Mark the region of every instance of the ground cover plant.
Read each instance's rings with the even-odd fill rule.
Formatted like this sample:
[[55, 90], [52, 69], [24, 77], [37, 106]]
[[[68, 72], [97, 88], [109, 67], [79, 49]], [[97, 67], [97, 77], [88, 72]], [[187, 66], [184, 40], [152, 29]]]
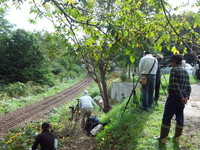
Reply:
[[0, 97], [1, 97], [0, 104], [0, 115], [13, 111], [17, 109], [36, 102], [53, 95], [68, 88], [74, 84], [75, 84], [82, 80], [85, 75], [84, 73], [78, 77], [74, 79], [67, 79], [62, 81], [62, 82], [59, 80], [56, 81], [56, 85], [52, 87], [47, 86], [43, 85], [35, 85], [30, 83], [30, 82], [26, 84], [18, 82], [11, 84], [7, 86], [1, 87], [2, 89]]
[[[71, 117], [71, 109], [69, 109], [70, 106], [75, 105], [77, 104], [76, 97], [75, 99], [71, 101], [66, 103], [66, 104], [59, 108], [52, 108], [51, 113], [50, 115], [45, 117], [46, 118], [37, 118], [34, 120], [28, 123], [26, 123], [24, 127], [17, 127], [13, 129], [7, 134], [0, 139], [0, 149], [7, 150], [26, 150], [31, 147], [34, 141], [35, 136], [41, 132], [41, 125], [43, 121], [49, 122], [53, 125], [53, 129], [56, 134], [57, 134], [58, 138], [58, 143], [59, 143], [58, 147], [62, 147], [62, 143], [68, 139], [69, 137], [67, 136], [68, 132], [69, 132], [74, 129], [73, 128], [75, 123], [74, 121], [69, 127], [70, 120], [69, 122], [69, 118]], [[93, 96], [97, 96], [97, 93], [99, 93], [98, 89], [94, 83], [86, 90], [90, 91], [89, 94]], [[99, 107], [95, 106], [94, 109], [94, 114], [98, 114], [95, 112], [99, 112]], [[78, 98], [83, 95], [82, 94], [77, 95], [77, 99]]]
[[[191, 143], [187, 136], [183, 134], [181, 144], [179, 145], [173, 142], [172, 137], [174, 133], [175, 120], [173, 120], [171, 129], [168, 140], [168, 144], [166, 145], [159, 144], [159, 142], [153, 138], [155, 136], [159, 136], [160, 131], [160, 127], [163, 113], [164, 105], [166, 98], [164, 95], [167, 89], [169, 78], [169, 74], [167, 75], [163, 75], [161, 79], [162, 79], [162, 83], [163, 89], [160, 90], [163, 96], [160, 100], [157, 107], [156, 105], [152, 110], [147, 112], [145, 111], [141, 111], [138, 106], [138, 98], [140, 97], [135, 97], [130, 101], [128, 106], [125, 112], [122, 117], [125, 106], [127, 103], [127, 99], [121, 103], [117, 104], [110, 112], [102, 116], [103, 122], [108, 122], [108, 124], [103, 131], [100, 132], [96, 138], [98, 144], [98, 149], [100, 150], [104, 149], [109, 150], [125, 150], [123, 149], [132, 150], [144, 150], [148, 149], [157, 150], [163, 149], [170, 150], [188, 149], [195, 150], [200, 148], [198, 138], [199, 140], [200, 136], [198, 132], [195, 134], [193, 140], [192, 138], [193, 143]], [[191, 75], [190, 80], [191, 84], [198, 82], [195, 77]], [[139, 93], [139, 90], [136, 91]]]
[[[164, 101], [159, 101], [159, 107], [157, 106], [153, 109], [148, 112], [144, 111], [140, 111], [138, 107], [139, 99], [139, 94], [136, 95], [138, 96], [131, 99], [125, 112], [122, 116], [127, 100], [126, 99], [120, 103], [114, 105], [112, 110], [109, 113], [105, 114], [103, 112], [99, 112], [99, 108], [95, 106], [95, 112], [100, 116], [100, 120], [109, 124], [96, 136], [97, 145], [96, 149], [103, 150], [125, 150], [123, 149], [132, 150], [142, 150], [151, 149], [158, 150], [162, 149], [171, 150], [187, 149], [194, 150], [198, 149], [200, 134], [197, 132], [194, 136], [191, 144], [191, 139], [184, 135], [182, 136], [180, 145], [174, 143], [171, 138], [173, 134], [175, 122], [173, 121], [167, 145], [160, 145], [158, 141], [154, 140], [154, 136], [158, 136], [159, 135], [162, 116], [163, 110]], [[60, 108], [53, 108], [50, 115], [46, 118], [42, 119], [39, 118], [29, 123], [23, 128], [19, 127], [12, 130], [0, 140], [0, 148], [7, 150], [24, 150], [30, 147], [34, 143], [34, 138], [37, 134], [41, 132], [41, 123], [45, 121], [51, 122], [53, 125], [53, 130], [57, 133], [59, 142], [59, 148], [65, 147], [66, 141], [70, 141], [70, 137], [65, 134], [71, 129], [68, 125], [69, 123], [70, 111], [69, 106], [77, 103], [75, 99], [73, 101], [68, 103]], [[87, 88], [92, 97], [96, 96], [99, 92], [97, 87], [94, 84]], [[191, 83], [195, 82], [195, 79], [191, 75]], [[166, 75], [166, 79], [168, 80], [169, 75]], [[76, 96], [78, 98], [83, 94], [81, 94]], [[139, 93], [139, 89], [137, 89], [137, 93]]]
[[[147, 150], [145, 149], [152, 150], [161, 150], [159, 149], [168, 150], [174, 150], [185, 149], [196, 150], [200, 148], [198, 138], [199, 140], [200, 136], [197, 132], [193, 138], [194, 139], [189, 139], [184, 135], [182, 136], [180, 144], [174, 143], [172, 139], [174, 132], [175, 121], [172, 122], [172, 128], [171, 128], [167, 144], [160, 144], [156, 139], [155, 141], [154, 136], [159, 136], [160, 130], [161, 121], [163, 112], [163, 108], [164, 103], [159, 101], [159, 107], [155, 107], [155, 108], [149, 111], [142, 111], [137, 107], [134, 106], [132, 102], [128, 108], [122, 117], [122, 112], [125, 106], [126, 101], [124, 101], [123, 104], [118, 105], [114, 108], [107, 114], [102, 118], [106, 122], [110, 120], [108, 125], [106, 126], [104, 130], [100, 132], [96, 138], [98, 144], [98, 149], [101, 150]], [[194, 142], [191, 144], [191, 140]]]

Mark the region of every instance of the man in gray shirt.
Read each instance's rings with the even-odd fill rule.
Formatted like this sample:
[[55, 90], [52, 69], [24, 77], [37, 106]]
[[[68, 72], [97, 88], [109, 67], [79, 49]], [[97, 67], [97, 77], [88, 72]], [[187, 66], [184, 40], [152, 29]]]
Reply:
[[91, 97], [91, 96], [88, 95], [88, 91], [84, 91], [83, 95], [79, 100], [79, 106], [81, 113], [82, 117], [81, 124], [82, 128], [85, 129], [85, 126], [86, 122], [90, 117], [93, 111], [93, 105], [95, 105], [95, 103]]

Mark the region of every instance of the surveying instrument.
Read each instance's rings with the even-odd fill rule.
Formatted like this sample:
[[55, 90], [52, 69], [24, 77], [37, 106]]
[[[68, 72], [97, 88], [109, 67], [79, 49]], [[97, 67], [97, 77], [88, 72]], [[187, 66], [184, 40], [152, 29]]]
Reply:
[[80, 118], [79, 107], [79, 99], [77, 99], [77, 105], [75, 106], [74, 104], [68, 108], [72, 109], [71, 110], [71, 117], [69, 118], [69, 122], [67, 127], [66, 128], [68, 132], [67, 134], [68, 136], [74, 133], [78, 122]]

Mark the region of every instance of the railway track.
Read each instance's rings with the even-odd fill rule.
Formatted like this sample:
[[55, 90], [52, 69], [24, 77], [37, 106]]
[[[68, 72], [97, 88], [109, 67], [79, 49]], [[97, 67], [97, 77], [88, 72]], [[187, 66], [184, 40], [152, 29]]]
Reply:
[[55, 95], [38, 102], [35, 103], [24, 107], [12, 112], [0, 116], [0, 137], [2, 136], [14, 127], [19, 125], [26, 121], [33, 119], [40, 116], [40, 117], [45, 115], [49, 114], [53, 106], [54, 107], [58, 107], [70, 100], [74, 99], [76, 95], [80, 93], [90, 82], [92, 79], [88, 76], [80, 82], [69, 88]]

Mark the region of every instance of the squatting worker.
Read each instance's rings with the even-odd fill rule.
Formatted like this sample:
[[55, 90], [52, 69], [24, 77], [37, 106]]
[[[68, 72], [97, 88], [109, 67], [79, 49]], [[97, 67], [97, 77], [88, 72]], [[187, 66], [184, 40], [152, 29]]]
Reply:
[[36, 150], [39, 144], [40, 144], [41, 150], [56, 150], [55, 143], [54, 143], [56, 139], [56, 135], [54, 133], [50, 131], [51, 126], [52, 125], [46, 122], [45, 121], [42, 125], [42, 133], [39, 134], [36, 138], [34, 143], [32, 147], [32, 150]]
[[88, 95], [88, 91], [84, 91], [83, 95], [79, 100], [79, 106], [81, 113], [82, 117], [81, 124], [82, 129], [85, 129], [85, 125], [88, 118], [89, 119], [93, 111], [93, 105], [96, 105], [91, 96]]
[[163, 116], [161, 129], [160, 136], [161, 137], [157, 138], [160, 142], [165, 143], [166, 143], [166, 139], [170, 130], [171, 120], [175, 113], [176, 119], [176, 125], [174, 137], [174, 141], [178, 143], [183, 130], [184, 120], [184, 115], [183, 113], [185, 105], [189, 99], [191, 91], [191, 88], [189, 80], [189, 76], [186, 70], [181, 66], [182, 60], [182, 55], [173, 55], [170, 59], [170, 61], [172, 68], [170, 75], [169, 81], [168, 92], [168, 97], [166, 102]]
[[140, 60], [139, 65], [139, 74], [142, 75], [147, 75], [147, 81], [146, 85], [142, 85], [141, 89], [142, 99], [142, 105], [141, 110], [147, 110], [151, 108], [153, 103], [154, 97], [154, 92], [156, 80], [156, 73], [158, 68], [158, 64], [157, 59], [153, 57], [150, 53], [151, 52], [146, 51], [145, 50], [144, 55]]

